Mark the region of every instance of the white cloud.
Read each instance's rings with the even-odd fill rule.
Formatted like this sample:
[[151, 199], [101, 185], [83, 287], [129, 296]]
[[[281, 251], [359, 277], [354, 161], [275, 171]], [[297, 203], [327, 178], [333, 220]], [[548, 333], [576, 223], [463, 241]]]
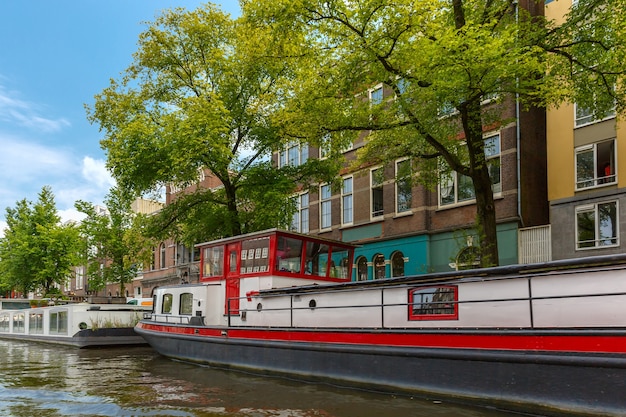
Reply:
[[101, 189], [109, 189], [115, 185], [115, 182], [109, 172], [106, 168], [105, 161], [98, 159], [94, 159], [86, 155], [83, 159], [82, 175], [88, 182], [95, 185]]
[[67, 119], [62, 118], [54, 119], [43, 117], [38, 114], [38, 110], [34, 104], [21, 100], [16, 97], [17, 93], [8, 91], [0, 84], [0, 119], [6, 123], [28, 128], [37, 131], [47, 133], [59, 131], [71, 125]]

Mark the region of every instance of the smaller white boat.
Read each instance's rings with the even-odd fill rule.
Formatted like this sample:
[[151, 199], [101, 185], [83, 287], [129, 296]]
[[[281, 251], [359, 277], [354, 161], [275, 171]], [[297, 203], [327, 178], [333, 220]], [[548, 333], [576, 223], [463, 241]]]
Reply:
[[146, 344], [145, 340], [134, 331], [134, 326], [143, 316], [144, 312], [149, 312], [152, 307], [146, 306], [119, 304], [103, 304], [75, 303], [42, 307], [7, 309], [0, 310], [0, 339], [41, 342], [72, 346], [80, 348], [113, 346], [141, 345]]

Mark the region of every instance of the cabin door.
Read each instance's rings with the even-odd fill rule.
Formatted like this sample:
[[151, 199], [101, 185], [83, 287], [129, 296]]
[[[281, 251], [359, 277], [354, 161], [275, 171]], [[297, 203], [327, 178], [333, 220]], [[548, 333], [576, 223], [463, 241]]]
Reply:
[[239, 315], [240, 293], [240, 243], [232, 243], [227, 246], [228, 253], [227, 258], [228, 265], [226, 265], [226, 295], [225, 314], [228, 315], [230, 309], [230, 314]]

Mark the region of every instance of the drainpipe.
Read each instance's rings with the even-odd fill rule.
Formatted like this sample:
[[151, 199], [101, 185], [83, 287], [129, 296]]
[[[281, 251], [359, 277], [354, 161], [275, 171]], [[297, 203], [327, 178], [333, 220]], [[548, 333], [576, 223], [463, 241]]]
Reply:
[[[521, 227], [524, 227], [524, 220], [522, 215], [521, 202], [521, 137], [520, 114], [520, 107], [519, 90], [519, 78], [516, 77], [515, 111], [516, 123], [516, 145], [517, 149], [516, 153], [517, 175], [517, 209]], [[519, 22], [519, 4], [517, 0], [513, 2], [515, 9], [515, 18], [516, 26]]]

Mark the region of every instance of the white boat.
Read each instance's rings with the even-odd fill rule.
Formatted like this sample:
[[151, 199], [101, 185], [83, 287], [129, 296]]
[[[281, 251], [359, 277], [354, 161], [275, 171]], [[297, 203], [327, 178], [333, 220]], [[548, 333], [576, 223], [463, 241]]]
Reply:
[[[16, 309], [0, 309], [0, 339], [41, 342], [65, 345], [81, 348], [111, 346], [141, 345], [146, 343], [144, 339], [135, 333], [134, 326], [142, 318], [144, 313], [150, 311], [151, 307], [147, 307], [119, 304], [102, 304], [77, 303], [51, 306]], [[8, 302], [4, 305], [15, 303]]]
[[448, 398], [531, 413], [626, 416], [626, 255], [599, 257], [531, 265], [521, 265], [350, 283], [353, 254], [352, 245], [274, 230], [201, 244], [201, 283], [157, 288], [153, 312], [138, 323], [136, 329], [158, 353], [174, 359], [265, 374], [285, 375], [291, 378], [441, 399]]

